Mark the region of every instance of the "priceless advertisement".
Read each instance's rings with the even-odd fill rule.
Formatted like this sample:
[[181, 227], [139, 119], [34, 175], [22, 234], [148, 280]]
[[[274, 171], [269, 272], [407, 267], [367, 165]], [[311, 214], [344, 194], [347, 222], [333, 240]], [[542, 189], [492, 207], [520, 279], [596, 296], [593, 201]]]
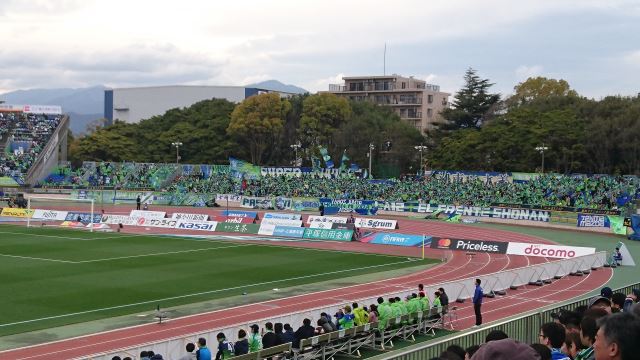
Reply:
[[351, 241], [353, 237], [353, 231], [351, 230], [315, 229], [308, 228], [304, 228], [303, 238], [308, 239], [328, 240], [343, 241]]
[[406, 246], [412, 247], [417, 246], [421, 246], [423, 242], [427, 245], [431, 242], [432, 238], [429, 236], [424, 237], [420, 235], [415, 235], [395, 233], [379, 233], [374, 235], [373, 239], [368, 243], [389, 245]]
[[191, 230], [208, 231], [212, 232], [215, 231], [218, 223], [215, 221], [191, 221], [182, 219], [177, 222], [175, 229]]
[[397, 228], [397, 221], [395, 220], [378, 219], [364, 218], [355, 218], [355, 226], [359, 228], [385, 229], [393, 230]]
[[68, 211], [45, 210], [40, 209], [36, 209], [33, 214], [32, 218], [34, 219], [38, 219], [56, 221], [63, 221], [65, 220], [68, 213]]
[[595, 253], [595, 248], [589, 247], [559, 246], [560, 245], [538, 244], [510, 242], [507, 250], [507, 254], [512, 255], [518, 255], [542, 257], [559, 258], [567, 259], [581, 256], [590, 255]]
[[588, 215], [580, 213], [577, 219], [577, 227], [604, 227], [608, 228], [611, 226], [610, 221], [608, 216], [602, 215]]
[[431, 248], [437, 249], [461, 251], [480, 252], [486, 253], [507, 254], [508, 242], [502, 242], [479, 240], [451, 239], [452, 238], [438, 238], [434, 237], [431, 241]]
[[0, 214], [0, 216], [14, 217], [23, 218], [28, 218], [32, 216], [34, 212], [33, 210], [24, 209], [16, 208], [3, 208]]
[[173, 219], [177, 220], [198, 221], [205, 221], [209, 220], [209, 215], [205, 214], [182, 213], [173, 213], [171, 217]]

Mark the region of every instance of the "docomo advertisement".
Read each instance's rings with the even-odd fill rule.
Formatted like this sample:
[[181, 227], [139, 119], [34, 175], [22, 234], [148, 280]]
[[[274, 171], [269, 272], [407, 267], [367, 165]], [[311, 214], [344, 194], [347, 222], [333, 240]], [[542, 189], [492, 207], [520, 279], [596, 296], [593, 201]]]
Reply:
[[157, 211], [137, 210], [133, 210], [130, 212], [130, 216], [133, 217], [151, 219], [161, 219], [165, 218], [166, 213], [165, 212]]
[[319, 216], [309, 216], [307, 219], [307, 224], [312, 224], [316, 222], [325, 223], [347, 223], [348, 218], [344, 217]]
[[355, 218], [355, 226], [359, 228], [385, 229], [393, 230], [397, 228], [397, 221], [395, 220], [378, 219], [366, 218]]
[[594, 254], [596, 249], [589, 247], [581, 247], [565, 246], [542, 244], [520, 243], [510, 241], [507, 250], [507, 255], [518, 255], [531, 256], [568, 259], [583, 256]]
[[209, 219], [209, 215], [205, 214], [182, 213], [173, 213], [171, 218], [177, 220], [193, 221], [197, 222], [208, 221]]
[[67, 211], [45, 210], [40, 209], [36, 209], [33, 214], [32, 218], [35, 219], [45, 220], [58, 221], [64, 221], [66, 218], [68, 213]]

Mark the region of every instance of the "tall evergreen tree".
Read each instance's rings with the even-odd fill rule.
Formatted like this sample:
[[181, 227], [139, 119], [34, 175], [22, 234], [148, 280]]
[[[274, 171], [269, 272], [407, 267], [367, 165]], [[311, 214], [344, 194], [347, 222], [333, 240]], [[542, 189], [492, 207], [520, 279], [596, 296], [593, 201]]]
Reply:
[[489, 92], [490, 87], [494, 85], [487, 79], [481, 79], [477, 74], [476, 70], [469, 68], [464, 75], [465, 85], [455, 95], [452, 104], [452, 108], [445, 109], [441, 115], [448, 121], [443, 128], [445, 130], [470, 129], [479, 129], [500, 101], [500, 94]]

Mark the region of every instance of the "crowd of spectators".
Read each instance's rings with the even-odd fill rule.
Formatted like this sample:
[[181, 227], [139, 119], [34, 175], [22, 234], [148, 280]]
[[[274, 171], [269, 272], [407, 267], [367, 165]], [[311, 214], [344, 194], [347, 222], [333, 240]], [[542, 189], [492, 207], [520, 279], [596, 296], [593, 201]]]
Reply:
[[[174, 193], [188, 193], [211, 194], [232, 193], [260, 197], [264, 196], [303, 197], [325, 197], [337, 199], [362, 199], [400, 202], [417, 201], [441, 204], [484, 206], [495, 204], [566, 207], [618, 210], [640, 197], [640, 178], [633, 176], [610, 176], [606, 175], [584, 176], [573, 176], [549, 174], [534, 177], [527, 181], [511, 181], [507, 179], [492, 181], [479, 177], [461, 177], [436, 175], [421, 177], [404, 177], [399, 179], [373, 180], [350, 176], [331, 178], [314, 174], [303, 174], [299, 177], [289, 176], [264, 176], [258, 179], [238, 179], [228, 171], [213, 171], [204, 166], [209, 171], [187, 172], [178, 170], [185, 169], [172, 164], [116, 163], [106, 162], [68, 172], [69, 176], [49, 180], [43, 185], [117, 186], [124, 189], [146, 188]], [[82, 185], [78, 178], [87, 178]]]
[[[591, 298], [586, 306], [551, 314], [553, 321], [542, 324], [539, 329], [529, 329], [537, 332], [538, 341], [531, 344], [522, 343], [511, 338], [504, 331], [497, 329], [488, 332], [484, 343], [465, 347], [452, 345], [443, 350], [440, 356], [430, 360], [615, 360], [636, 360], [640, 351], [640, 305], [640, 289], [634, 289], [630, 294], [614, 293], [609, 287], [601, 289], [601, 295]], [[389, 320], [420, 311], [436, 318], [449, 311], [449, 304], [444, 289], [440, 288], [430, 299], [419, 285], [417, 293], [410, 294], [404, 299], [393, 297], [386, 299], [378, 298], [377, 303], [366, 306], [356, 303], [344, 306], [333, 315], [321, 312], [315, 322], [306, 317], [296, 330], [289, 324], [266, 322], [262, 328], [255, 323], [247, 329], [238, 329], [235, 341], [230, 341], [228, 336], [221, 332], [216, 335], [216, 344], [208, 348], [206, 338], [200, 338], [196, 344], [188, 343], [185, 348], [186, 352], [179, 360], [198, 360], [223, 359], [258, 351], [291, 342], [294, 350], [299, 349], [302, 340], [315, 336], [370, 323], [379, 325], [374, 331], [382, 331], [389, 327]], [[140, 359], [152, 360], [163, 359], [162, 355], [144, 350], [140, 355]], [[111, 360], [121, 360], [118, 356]], [[395, 324], [400, 327], [406, 324]]]
[[3, 141], [2, 145], [4, 145], [0, 151], [0, 176], [10, 176], [22, 183], [27, 172], [49, 140], [60, 122], [61, 116], [54, 116], [34, 114], [0, 113], [0, 137]]

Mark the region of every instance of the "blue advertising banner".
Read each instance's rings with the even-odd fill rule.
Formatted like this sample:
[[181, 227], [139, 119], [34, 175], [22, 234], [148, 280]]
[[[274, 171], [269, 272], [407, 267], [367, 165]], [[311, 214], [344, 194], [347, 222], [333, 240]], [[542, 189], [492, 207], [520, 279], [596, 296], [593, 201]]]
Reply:
[[[395, 233], [377, 233], [374, 237], [369, 243], [376, 244], [394, 245], [401, 246], [407, 246], [412, 247], [417, 246], [421, 246], [423, 242], [423, 236], [419, 235], [415, 235]], [[425, 236], [425, 245], [430, 245], [432, 238], [431, 236]]]
[[[66, 217], [64, 221], [79, 221], [83, 223], [89, 223], [91, 218], [91, 213], [71, 212], [69, 212]], [[93, 213], [93, 223], [100, 223], [102, 218], [101, 214], [97, 213]]]
[[301, 219], [301, 215], [299, 214], [285, 213], [265, 213], [263, 219], [274, 219], [295, 220], [299, 220]]
[[344, 199], [340, 199], [320, 198], [319, 200], [325, 208], [325, 214], [330, 214], [326, 212], [328, 208], [338, 208], [338, 212], [350, 212], [354, 211], [362, 215], [376, 215], [378, 208], [378, 202], [374, 200], [362, 200]]
[[221, 215], [228, 217], [244, 217], [254, 219], [258, 219], [258, 214], [259, 213], [250, 211], [230, 210], [223, 210]]
[[609, 217], [604, 215], [593, 215], [583, 214], [579, 213], [577, 220], [577, 227], [600, 227], [609, 228], [611, 225]]
[[306, 229], [303, 227], [295, 227], [276, 225], [274, 229], [273, 234], [274, 236], [278, 236], [298, 238], [302, 238]]

